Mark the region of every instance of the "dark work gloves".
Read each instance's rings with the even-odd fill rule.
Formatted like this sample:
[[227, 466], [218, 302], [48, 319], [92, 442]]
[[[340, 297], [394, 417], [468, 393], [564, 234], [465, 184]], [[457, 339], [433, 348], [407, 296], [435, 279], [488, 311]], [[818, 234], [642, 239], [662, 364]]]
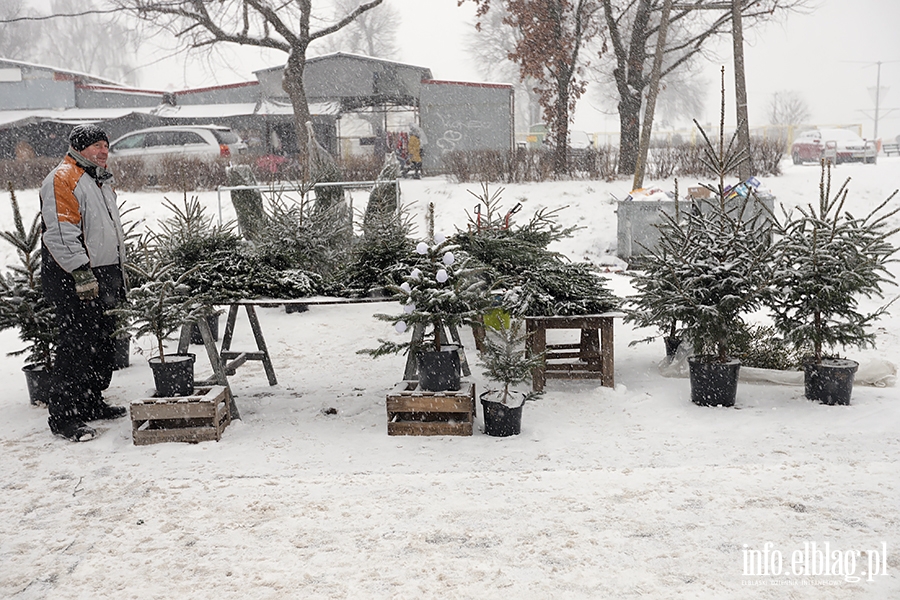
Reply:
[[86, 265], [73, 271], [72, 275], [75, 281], [75, 291], [79, 299], [85, 301], [96, 299], [99, 294], [99, 285], [90, 267]]

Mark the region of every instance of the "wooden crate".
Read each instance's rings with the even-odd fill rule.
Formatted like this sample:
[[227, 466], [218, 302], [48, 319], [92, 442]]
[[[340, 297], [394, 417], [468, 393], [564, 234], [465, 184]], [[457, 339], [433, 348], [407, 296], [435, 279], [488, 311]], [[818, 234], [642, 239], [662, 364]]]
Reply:
[[451, 435], [472, 436], [475, 411], [475, 383], [462, 381], [460, 391], [446, 391], [434, 392], [419, 390], [417, 381], [403, 381], [396, 386], [386, 399], [388, 423], [388, 435]]
[[212, 440], [219, 441], [223, 431], [231, 421], [229, 409], [229, 390], [224, 386], [209, 386], [207, 387], [196, 387], [194, 395], [182, 397], [153, 397], [131, 401], [131, 415], [133, 430], [133, 440], [135, 445], [144, 445], [162, 442], [189, 442], [193, 443]]

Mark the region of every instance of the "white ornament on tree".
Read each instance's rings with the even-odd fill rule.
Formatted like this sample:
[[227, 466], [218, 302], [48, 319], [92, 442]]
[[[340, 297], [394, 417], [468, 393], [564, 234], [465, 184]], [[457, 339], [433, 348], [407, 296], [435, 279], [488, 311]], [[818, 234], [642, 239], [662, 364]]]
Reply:
[[403, 321], [400, 321], [396, 323], [394, 327], [396, 332], [401, 334], [405, 332], [407, 328], [407, 324]]
[[444, 254], [443, 259], [443, 263], [448, 266], [452, 265], [454, 263], [455, 259], [455, 258], [452, 252], [449, 251]]
[[411, 288], [408, 282], [404, 282], [400, 285], [400, 289], [407, 294], [411, 293]]
[[415, 311], [416, 307], [415, 303], [412, 302], [405, 304], [403, 308], [404, 312], [404, 313], [409, 314]]
[[417, 268], [414, 268], [411, 272], [409, 277], [415, 280], [419, 280], [421, 276], [421, 270]]
[[427, 254], [428, 250], [428, 245], [424, 242], [419, 242], [416, 247], [416, 252], [421, 255], [423, 255]]
[[439, 269], [436, 274], [436, 279], [439, 283], [443, 283], [447, 281], [449, 277], [448, 272], [444, 269]]
[[440, 233], [436, 233], [434, 236], [434, 241], [436, 245], [440, 245], [446, 241], [446, 237], [444, 234]]

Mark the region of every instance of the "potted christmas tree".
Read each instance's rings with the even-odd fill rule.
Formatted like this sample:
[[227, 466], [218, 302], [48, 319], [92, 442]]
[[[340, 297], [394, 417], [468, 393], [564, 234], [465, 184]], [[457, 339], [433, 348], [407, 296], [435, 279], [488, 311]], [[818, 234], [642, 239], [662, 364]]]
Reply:
[[376, 317], [393, 323], [396, 331], [402, 334], [412, 327], [414, 333], [412, 341], [400, 344], [382, 339], [380, 348], [362, 351], [377, 356], [398, 351], [409, 351], [415, 354], [420, 389], [431, 391], [460, 390], [460, 346], [451, 342], [451, 332], [462, 325], [475, 323], [488, 308], [489, 299], [480, 269], [470, 266], [470, 259], [443, 235], [433, 233], [433, 205], [429, 210], [429, 240], [419, 242], [411, 259], [405, 279], [400, 285], [388, 285], [387, 288], [402, 305], [402, 312], [398, 315], [377, 314]]
[[718, 174], [718, 184], [704, 186], [711, 191], [711, 198], [698, 200], [691, 210], [683, 210], [671, 215], [663, 213], [659, 228], [660, 237], [657, 247], [648, 253], [644, 273], [636, 282], [637, 292], [631, 299], [632, 306], [662, 323], [682, 323], [684, 339], [691, 344], [695, 354], [689, 360], [692, 402], [706, 406], [732, 406], [735, 401], [740, 361], [732, 356], [731, 349], [735, 337], [744, 329], [743, 314], [759, 307], [771, 280], [769, 260], [772, 252], [768, 211], [753, 193], [733, 194], [724, 184], [725, 175], [747, 159], [746, 151], [735, 149], [734, 140], [726, 147], [724, 141], [724, 95], [723, 91], [718, 147], [714, 146], [696, 121], [705, 142], [704, 151], [708, 167]]
[[858, 299], [862, 297], [882, 297], [881, 285], [890, 281], [886, 264], [897, 249], [887, 240], [900, 229], [888, 229], [887, 224], [900, 210], [896, 208], [885, 213], [885, 206], [897, 195], [897, 191], [863, 217], [854, 217], [845, 207], [848, 179], [832, 196], [830, 167], [823, 164], [818, 204], [798, 207], [796, 213], [787, 214], [776, 249], [781, 268], [775, 281], [774, 291], [766, 302], [773, 311], [775, 325], [798, 350], [809, 355], [804, 364], [806, 398], [828, 404], [849, 404], [857, 362], [832, 355], [833, 348], [852, 346], [862, 348], [874, 345], [874, 334], [868, 326], [885, 312], [887, 305], [868, 313], [861, 311]]
[[50, 388], [53, 357], [56, 340], [56, 317], [53, 305], [44, 298], [40, 278], [41, 252], [40, 248], [41, 226], [40, 215], [36, 214], [29, 228], [25, 229], [14, 190], [10, 183], [8, 187], [12, 207], [15, 230], [0, 232], [0, 236], [14, 247], [20, 262], [10, 267], [11, 271], [0, 276], [0, 329], [18, 328], [20, 340], [26, 343], [26, 347], [8, 354], [15, 355], [27, 354], [26, 363], [23, 368], [32, 405], [46, 403]]
[[485, 368], [484, 375], [502, 387], [489, 389], [480, 396], [483, 412], [486, 434], [499, 437], [503, 437], [520, 434], [522, 410], [526, 401], [536, 399], [541, 394], [530, 390], [525, 392], [515, 389], [519, 385], [531, 382], [532, 370], [542, 365], [544, 359], [543, 355], [528, 356], [526, 349], [526, 334], [523, 330], [523, 322], [519, 319], [499, 320], [497, 327], [486, 327], [485, 337], [480, 355], [481, 363]]
[[192, 323], [209, 315], [210, 303], [202, 294], [194, 294], [184, 281], [193, 273], [187, 270], [176, 278], [173, 274], [174, 265], [164, 259], [154, 247], [155, 234], [147, 233], [140, 247], [140, 259], [126, 265], [135, 276], [135, 284], [127, 291], [127, 304], [112, 311], [136, 338], [150, 336], [153, 342], [149, 362], [154, 375], [157, 397], [183, 396], [192, 394], [194, 386], [194, 355], [165, 354], [165, 341], [186, 323]]

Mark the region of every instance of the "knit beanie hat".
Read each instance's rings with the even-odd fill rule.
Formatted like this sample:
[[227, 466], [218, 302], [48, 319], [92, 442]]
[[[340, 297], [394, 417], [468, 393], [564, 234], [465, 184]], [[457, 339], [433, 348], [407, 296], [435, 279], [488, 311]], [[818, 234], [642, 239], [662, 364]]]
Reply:
[[109, 143], [109, 140], [105, 132], [99, 126], [92, 124], [76, 125], [72, 130], [69, 137], [69, 142], [71, 146], [75, 151], [80, 152], [86, 148], [101, 140]]

